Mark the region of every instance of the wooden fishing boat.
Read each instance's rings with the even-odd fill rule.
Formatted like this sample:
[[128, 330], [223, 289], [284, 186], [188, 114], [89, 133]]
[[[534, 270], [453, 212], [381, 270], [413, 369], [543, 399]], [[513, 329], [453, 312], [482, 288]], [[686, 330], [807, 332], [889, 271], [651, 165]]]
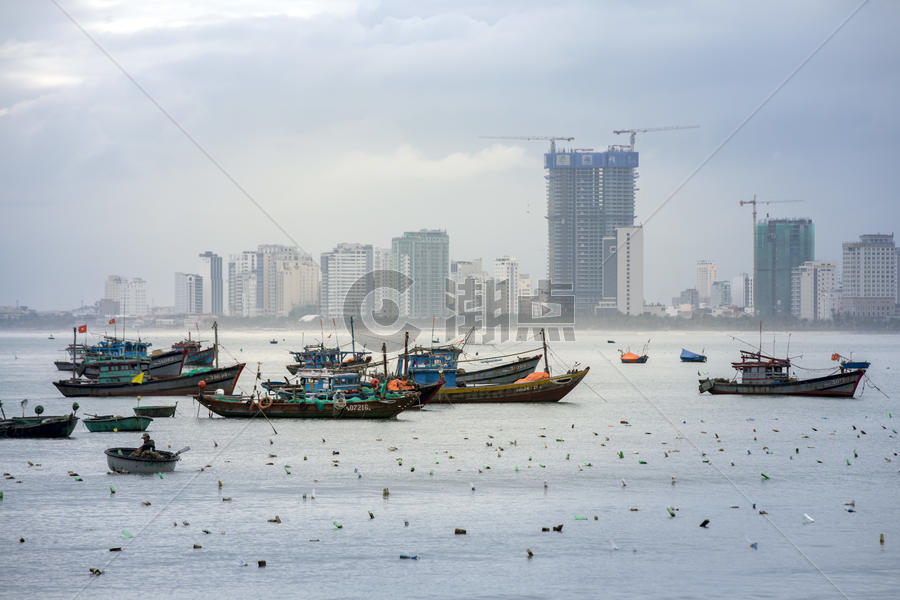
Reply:
[[133, 408], [135, 415], [143, 417], [164, 418], [173, 417], [176, 411], [177, 403], [173, 405], [160, 405], [138, 406]]
[[205, 349], [202, 348], [201, 340], [192, 340], [189, 331], [187, 338], [181, 341], [172, 344], [172, 349], [185, 351], [185, 355], [184, 366], [195, 365], [212, 366], [215, 358], [215, 346], [211, 346]]
[[837, 373], [806, 379], [798, 379], [790, 375], [791, 363], [789, 358], [777, 358], [765, 355], [758, 351], [741, 350], [741, 360], [731, 364], [741, 377], [741, 381], [718, 378], [702, 378], [699, 383], [699, 393], [708, 392], [712, 394], [786, 395], [852, 398], [862, 378], [866, 374], [866, 369], [839, 369]]
[[107, 458], [107, 463], [110, 470], [119, 473], [146, 474], [154, 474], [174, 471], [176, 464], [180, 459], [180, 453], [187, 451], [189, 447], [174, 453], [166, 451], [155, 451], [162, 456], [162, 459], [138, 457], [129, 456], [136, 448], [109, 448], [104, 451]]
[[74, 365], [73, 361], [63, 361], [57, 360], [59, 361], [54, 361], [56, 368], [60, 371], [66, 371], [70, 372], [74, 370]]
[[681, 352], [680, 357], [681, 362], [700, 363], [705, 363], [707, 360], [707, 356], [703, 354], [697, 354], [682, 348]]
[[457, 368], [456, 380], [459, 385], [512, 383], [534, 372], [537, 365], [542, 357], [541, 353], [533, 356], [520, 357], [513, 361], [487, 367], [482, 369], [473, 370]]
[[215, 389], [221, 388], [228, 394], [232, 393], [245, 364], [240, 363], [229, 367], [209, 369], [198, 369], [176, 377], [156, 379], [145, 376], [141, 382], [131, 381], [117, 381], [111, 382], [74, 379], [57, 381], [53, 383], [65, 397], [157, 396], [190, 396], [196, 393], [200, 383]]
[[561, 375], [519, 383], [457, 387], [445, 387], [440, 390], [433, 402], [438, 403], [517, 403], [556, 402], [562, 399], [577, 386], [589, 371], [589, 366], [581, 370], [573, 370]]
[[195, 396], [198, 402], [217, 415], [230, 418], [249, 418], [263, 416], [270, 418], [345, 418], [368, 419], [388, 419], [411, 407], [419, 401], [419, 392], [389, 393], [382, 396], [375, 395], [363, 396], [345, 396], [339, 392], [329, 397], [325, 395], [287, 399], [269, 396], [258, 398], [242, 395], [215, 395], [206, 393]]
[[92, 432], [124, 432], [145, 431], [153, 419], [149, 417], [137, 416], [127, 416], [129, 417], [106, 415], [82, 419], [88, 430]]
[[45, 416], [37, 415], [33, 417], [16, 417], [0, 420], [0, 438], [66, 438], [70, 436], [79, 419], [73, 413], [66, 416]]

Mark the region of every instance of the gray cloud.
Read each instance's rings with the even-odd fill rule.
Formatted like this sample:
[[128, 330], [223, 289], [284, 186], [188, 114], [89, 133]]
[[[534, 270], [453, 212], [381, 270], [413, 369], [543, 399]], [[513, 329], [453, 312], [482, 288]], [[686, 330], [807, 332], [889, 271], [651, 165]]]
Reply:
[[[343, 240], [389, 245], [391, 236], [422, 227], [447, 227], [454, 258], [517, 254], [525, 271], [542, 277], [546, 265], [542, 143], [482, 141], [478, 135], [575, 135], [575, 148], [625, 142], [610, 133], [615, 128], [699, 123], [702, 129], [638, 136], [641, 159], [637, 216], [645, 217], [853, 8], [845, 2], [735, 5], [708, 2], [627, 4], [411, 2], [303, 3], [158, 4], [72, 3], [69, 10], [314, 256]], [[0, 244], [3, 255], [1, 304], [19, 301], [46, 309], [96, 299], [108, 272], [147, 278], [156, 303], [172, 303], [171, 272], [191, 268], [198, 252], [209, 248], [224, 254], [262, 243], [286, 241], [51, 4], [19, 3], [0, 9], [0, 178], [5, 182], [0, 204], [6, 226]], [[716, 260], [724, 277], [750, 268], [750, 213], [736, 204], [756, 192], [764, 199], [803, 199], [804, 203], [770, 207], [779, 216], [812, 216], [817, 226], [817, 255], [839, 260], [840, 243], [867, 231], [891, 231], [896, 218], [899, 63], [895, 26], [900, 8], [889, 2], [871, 2], [647, 227], [647, 296], [662, 301], [692, 283], [696, 259]]]

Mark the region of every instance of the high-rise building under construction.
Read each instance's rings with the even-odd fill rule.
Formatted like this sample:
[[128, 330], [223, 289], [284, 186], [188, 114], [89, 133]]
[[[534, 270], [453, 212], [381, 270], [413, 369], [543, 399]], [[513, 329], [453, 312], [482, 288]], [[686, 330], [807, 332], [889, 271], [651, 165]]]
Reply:
[[[547, 188], [548, 250], [548, 277], [552, 285], [571, 285], [574, 293], [576, 313], [592, 313], [604, 297], [616, 298], [615, 278], [609, 278], [612, 289], [604, 291], [603, 239], [615, 240], [617, 227], [633, 227], [635, 208], [635, 185], [639, 154], [626, 146], [612, 146], [605, 152], [556, 150], [555, 145], [545, 156]], [[610, 257], [608, 268], [615, 269], [615, 257]]]

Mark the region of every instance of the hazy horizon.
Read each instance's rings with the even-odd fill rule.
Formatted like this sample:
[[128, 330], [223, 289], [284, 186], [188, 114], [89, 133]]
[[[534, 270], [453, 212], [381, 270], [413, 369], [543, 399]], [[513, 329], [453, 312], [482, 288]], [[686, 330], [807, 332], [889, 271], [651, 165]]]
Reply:
[[[722, 4], [709, 2], [619, 4], [512, 2], [250, 2], [133, 5], [97, 0], [59, 2], [315, 259], [341, 241], [389, 247], [391, 238], [422, 227], [447, 229], [452, 260], [516, 255], [522, 272], [538, 279], [546, 277], [546, 200], [542, 157], [548, 143], [478, 139], [490, 135], [574, 135], [568, 147], [601, 149], [628, 141], [612, 129], [699, 124], [701, 129], [638, 134], [636, 148], [641, 153], [636, 207], [637, 221], [645, 223], [645, 300], [662, 303], [694, 283], [695, 263], [704, 259], [718, 263], [721, 280], [752, 269], [751, 209], [737, 204], [758, 194], [760, 201], [798, 200], [803, 202], [760, 206], [760, 217], [810, 217], [816, 226], [816, 259], [841, 263], [841, 243], [865, 233], [892, 233], [899, 213], [892, 201], [900, 184], [897, 170], [900, 87], [900, 5], [869, 1], [659, 213], [647, 220], [677, 186], [860, 4], [855, 2]], [[210, 250], [224, 257], [266, 243], [292, 244], [82, 33], [53, 3], [6, 3], [0, 10], [0, 159], [4, 221], [1, 305], [23, 304], [39, 310], [71, 308], [100, 299], [107, 274], [145, 278], [151, 305], [173, 305], [173, 272], [197, 270], [201, 251]]]

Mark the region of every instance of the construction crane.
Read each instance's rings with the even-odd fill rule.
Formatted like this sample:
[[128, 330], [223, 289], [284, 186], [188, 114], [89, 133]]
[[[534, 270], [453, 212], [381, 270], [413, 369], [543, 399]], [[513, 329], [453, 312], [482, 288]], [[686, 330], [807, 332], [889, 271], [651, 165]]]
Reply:
[[517, 140], [531, 141], [542, 140], [550, 140], [550, 153], [556, 153], [556, 141], [566, 141], [570, 142], [574, 140], [574, 137], [566, 136], [479, 136], [480, 139], [494, 139]]
[[751, 239], [753, 240], [753, 300], [754, 312], [758, 315], [757, 291], [758, 287], [757, 268], [757, 250], [756, 235], [757, 213], [757, 204], [791, 203], [802, 202], [802, 200], [787, 200], [759, 201], [755, 193], [750, 201], [739, 200], [739, 206], [749, 205], [753, 206], [752, 214], [753, 222], [753, 235]]
[[690, 125], [688, 126], [673, 126], [650, 128], [642, 128], [632, 129], [614, 130], [613, 133], [617, 135], [621, 134], [630, 133], [630, 138], [629, 151], [634, 151], [636, 133], [640, 133], [679, 130], [686, 129], [692, 129], [699, 128], [699, 125]]

